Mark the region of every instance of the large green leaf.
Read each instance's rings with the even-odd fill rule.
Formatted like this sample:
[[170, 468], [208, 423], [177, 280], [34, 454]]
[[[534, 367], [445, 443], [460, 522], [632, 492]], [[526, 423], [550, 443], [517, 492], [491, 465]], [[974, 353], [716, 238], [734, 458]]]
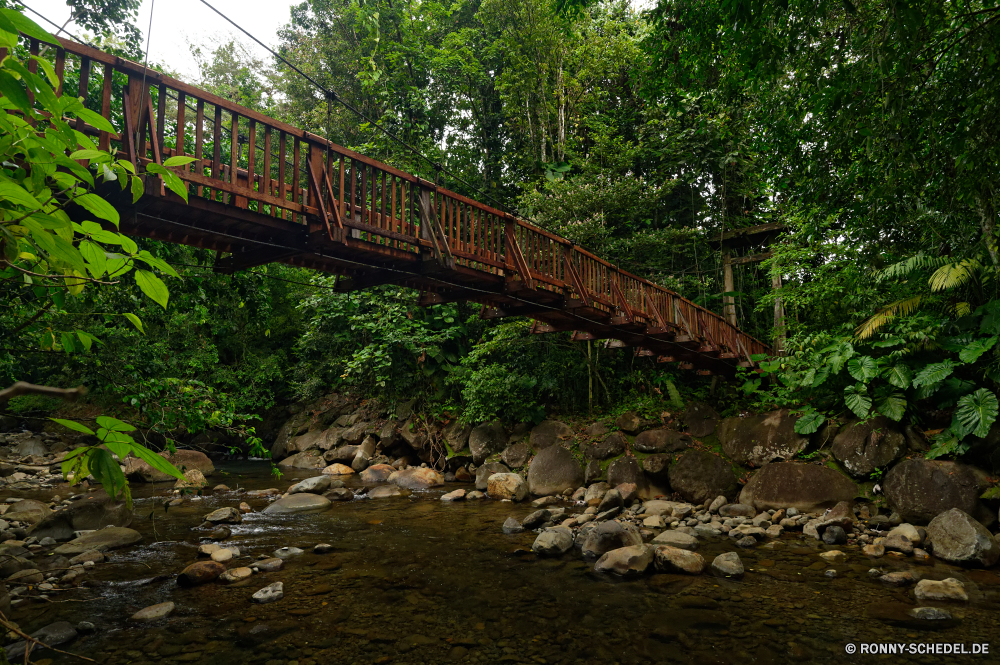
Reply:
[[809, 435], [819, 430], [822, 425], [826, 422], [826, 416], [812, 408], [807, 408], [796, 421], [794, 428], [795, 432], [802, 435]]
[[876, 377], [878, 373], [878, 368], [873, 358], [866, 356], [861, 356], [850, 359], [847, 365], [849, 374], [856, 380], [866, 384], [872, 379]]
[[12, 182], [7, 181], [5, 182], [0, 182], [0, 200], [4, 200], [9, 201], [17, 205], [37, 210], [43, 205], [33, 196], [20, 186]]
[[982, 438], [986, 436], [997, 417], [1000, 405], [995, 394], [985, 388], [981, 388], [976, 391], [959, 399], [955, 415], [964, 428], [976, 436]]
[[116, 500], [123, 496], [131, 507], [131, 498], [126, 480], [119, 464], [108, 451], [98, 447], [89, 448], [87, 463], [91, 474], [103, 487], [110, 497]]
[[53, 421], [66, 427], [71, 430], [86, 434], [92, 435], [96, 433], [84, 425], [78, 422], [70, 420], [55, 418], [49, 418]]
[[907, 405], [907, 401], [901, 393], [896, 393], [880, 401], [877, 405], [877, 410], [883, 415], [898, 423], [903, 417], [905, 413]]
[[998, 340], [997, 336], [987, 338], [974, 340], [959, 352], [959, 359], [966, 363], [973, 363], [977, 361], [981, 355], [992, 349]]
[[950, 360], [946, 360], [939, 363], [929, 364], [919, 371], [912, 382], [913, 387], [931, 386], [940, 382], [953, 373], [956, 364]]
[[859, 418], [866, 418], [869, 414], [871, 409], [872, 403], [871, 397], [867, 394], [867, 388], [862, 384], [855, 384], [857, 385], [845, 387], [844, 398], [846, 406]]
[[908, 388], [912, 380], [912, 371], [907, 365], [900, 363], [886, 369], [883, 373], [883, 377], [892, 385], [899, 388], [904, 389]]
[[179, 479], [184, 479], [183, 474], [172, 464], [164, 457], [152, 451], [138, 443], [133, 443], [132, 448], [132, 452], [138, 457], [146, 462], [152, 467], [157, 470], [175, 477]]
[[142, 291], [166, 310], [168, 304], [169, 292], [164, 282], [152, 272], [144, 270], [137, 270], [135, 275], [136, 281]]
[[81, 206], [94, 215], [102, 219], [112, 222], [117, 227], [120, 223], [120, 218], [119, 214], [112, 205], [96, 194], [88, 193], [74, 198], [73, 202]]
[[128, 432], [135, 431], [136, 428], [130, 424], [114, 418], [106, 416], [99, 416], [95, 419], [98, 425], [105, 428], [110, 431], [117, 432]]
[[124, 313], [123, 315], [127, 318], [140, 333], [144, 334], [143, 326], [141, 320], [137, 315], [130, 313]]

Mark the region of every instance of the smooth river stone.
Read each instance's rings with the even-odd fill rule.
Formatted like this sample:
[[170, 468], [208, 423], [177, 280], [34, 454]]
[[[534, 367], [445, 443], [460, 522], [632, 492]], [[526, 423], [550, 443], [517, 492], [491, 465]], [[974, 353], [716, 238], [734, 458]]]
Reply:
[[325, 497], [313, 494], [303, 493], [289, 495], [271, 504], [264, 509], [262, 513], [271, 513], [276, 514], [295, 513], [326, 510], [332, 505], [331, 501]]
[[177, 579], [178, 586], [189, 587], [196, 586], [213, 581], [226, 571], [226, 567], [220, 563], [212, 561], [202, 561], [187, 566], [180, 574]]
[[137, 622], [150, 622], [165, 618], [171, 614], [175, 608], [174, 602], [166, 602], [147, 607], [137, 612], [130, 617], [130, 621]]
[[85, 534], [74, 540], [57, 547], [53, 552], [57, 555], [75, 556], [92, 550], [102, 552], [135, 544], [142, 541], [142, 536], [138, 531], [124, 527], [109, 527]]

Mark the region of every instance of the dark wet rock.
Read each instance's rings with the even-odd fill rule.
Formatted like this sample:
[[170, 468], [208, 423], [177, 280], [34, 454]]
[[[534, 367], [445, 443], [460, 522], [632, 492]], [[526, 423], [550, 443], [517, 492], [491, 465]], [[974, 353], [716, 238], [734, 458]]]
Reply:
[[444, 479], [442, 474], [430, 468], [413, 467], [403, 470], [397, 471], [389, 477], [389, 482], [403, 488], [412, 490], [425, 489], [442, 485], [444, 484]]
[[616, 508], [620, 509], [624, 507], [624, 501], [619, 491], [615, 489], [611, 489], [604, 493], [598, 506], [598, 512], [603, 513], [609, 510]]
[[619, 432], [611, 432], [601, 440], [583, 447], [585, 455], [588, 459], [602, 460], [617, 456], [625, 452], [627, 445], [627, 441], [624, 435]]
[[717, 436], [727, 457], [734, 462], [759, 467], [775, 459], [786, 460], [791, 459], [808, 445], [809, 439], [795, 432], [794, 428], [798, 415], [784, 409], [764, 414], [753, 415], [744, 418], [736, 417], [727, 418], [720, 423], [716, 431]]
[[369, 491], [366, 496], [372, 499], [392, 498], [409, 496], [411, 493], [410, 489], [401, 488], [391, 485], [384, 485], [375, 488]]
[[232, 533], [228, 527], [224, 526], [218, 526], [218, 527], [209, 532], [206, 536], [207, 538], [215, 540], [224, 540], [230, 537]]
[[14, 454], [19, 457], [38, 456], [45, 456], [49, 451], [39, 437], [29, 437], [19, 442], [13, 449]]
[[776, 509], [792, 507], [801, 512], [819, 512], [842, 501], [852, 501], [858, 494], [857, 486], [844, 474], [825, 466], [794, 462], [768, 463], [753, 475], [740, 494], [740, 502], [753, 506], [758, 510]]
[[537, 554], [544, 556], [556, 556], [564, 553], [573, 547], [573, 531], [567, 527], [558, 526], [545, 529], [536, 538], [532, 546], [532, 550]]
[[828, 545], [843, 544], [847, 543], [847, 538], [845, 530], [838, 526], [829, 526], [822, 532], [822, 541]]
[[641, 575], [647, 571], [654, 561], [653, 549], [647, 545], [635, 545], [609, 551], [602, 555], [595, 564], [594, 571], [601, 573], [607, 572], [625, 576]]
[[283, 590], [283, 583], [279, 581], [271, 584], [261, 589], [253, 594], [252, 598], [255, 603], [262, 604], [266, 604], [278, 601], [284, 597]]
[[932, 607], [917, 607], [908, 611], [909, 615], [916, 619], [924, 621], [946, 621], [952, 619], [952, 614], [945, 609]]
[[603, 477], [604, 473], [604, 469], [603, 469], [600, 461], [595, 459], [587, 462], [584, 473], [584, 479], [585, 483], [590, 483], [598, 480]]
[[524, 466], [527, 462], [531, 453], [531, 449], [528, 444], [522, 441], [508, 446], [504, 450], [501, 455], [503, 462], [511, 468], [518, 468]]
[[7, 578], [7, 583], [13, 586], [28, 584], [40, 584], [44, 579], [44, 574], [39, 570], [35, 568], [25, 568], [14, 573]]
[[165, 602], [149, 606], [137, 612], [130, 617], [129, 622], [145, 623], [157, 621], [165, 618], [174, 612], [175, 606], [174, 602]]
[[752, 506], [740, 503], [725, 503], [717, 508], [718, 514], [723, 517], [743, 517], [752, 518], [757, 514], [755, 508]]
[[636, 458], [631, 456], [625, 455], [614, 460], [607, 466], [607, 481], [612, 488], [625, 483], [636, 484], [638, 495], [645, 496], [648, 488], [648, 481], [643, 472], [640, 464]]
[[886, 550], [897, 551], [906, 554], [912, 554], [914, 548], [912, 541], [911, 541], [900, 534], [890, 534], [880, 543]]
[[242, 522], [242, 517], [240, 513], [236, 508], [230, 507], [223, 507], [212, 512], [204, 516], [205, 521], [215, 524], [238, 524]]
[[328, 490], [333, 479], [328, 475], [323, 475], [303, 480], [290, 487], [288, 491], [289, 494], [310, 493], [317, 494], [321, 494]]
[[370, 466], [360, 473], [360, 477], [361, 481], [367, 484], [385, 482], [387, 482], [392, 473], [396, 470], [391, 465], [385, 464], [376, 464]]
[[540, 526], [550, 519], [552, 512], [546, 509], [541, 509], [533, 512], [524, 518], [520, 524], [523, 528], [529, 530], [534, 529]]
[[920, 459], [907, 459], [892, 467], [885, 476], [882, 486], [884, 492], [894, 510], [898, 512], [904, 522], [927, 523], [939, 514], [952, 508], [956, 508], [971, 515], [984, 524], [991, 524], [995, 518], [995, 513], [986, 509], [978, 498], [988, 484], [985, 474], [977, 468], [956, 462]]
[[848, 530], [852, 528], [855, 522], [855, 517], [852, 502], [848, 501], [841, 501], [822, 515], [817, 527], [820, 531], [829, 526], [838, 526], [843, 529]]
[[642, 460], [642, 469], [655, 484], [662, 486], [669, 483], [669, 468], [673, 461], [673, 455], [667, 454], [652, 454]]
[[305, 553], [301, 548], [290, 546], [286, 546], [278, 549], [273, 552], [273, 555], [278, 558], [284, 560], [300, 556]]
[[487, 487], [487, 494], [492, 498], [498, 500], [508, 500], [517, 502], [525, 499], [528, 494], [528, 485], [520, 475], [513, 473], [497, 473], [489, 477]]
[[459, 420], [454, 420], [442, 429], [442, 434], [452, 450], [457, 453], [463, 451], [468, 444], [469, 438], [472, 430], [471, 426], [463, 424]]
[[682, 419], [687, 426], [687, 430], [692, 436], [700, 438], [709, 436], [714, 433], [719, 421], [720, 415], [710, 406], [701, 402], [690, 402], [682, 415]]
[[142, 535], [133, 529], [124, 527], [108, 527], [103, 529], [83, 534], [78, 538], [57, 547], [53, 552], [57, 555], [71, 556], [94, 550], [101, 552], [137, 544], [142, 541]]
[[512, 516], [507, 518], [502, 526], [502, 532], [509, 535], [523, 532], [526, 528], [514, 517]]
[[888, 586], [901, 587], [912, 585], [918, 581], [918, 577], [911, 571], [895, 571], [879, 576], [879, 581]]
[[618, 492], [622, 499], [624, 506], [629, 506], [639, 499], [639, 488], [637, 484], [628, 482], [629, 483], [619, 483], [614, 489]]
[[906, 436], [896, 428], [896, 424], [882, 415], [866, 421], [854, 421], [844, 425], [834, 437], [831, 450], [834, 456], [853, 477], [867, 479], [875, 470], [886, 467], [900, 458], [907, 448]]
[[277, 466], [284, 468], [307, 469], [321, 469], [327, 466], [323, 456], [323, 451], [316, 449], [311, 449], [306, 451], [294, 454], [281, 460]]
[[[212, 475], [215, 471], [214, 466], [209, 457], [200, 451], [185, 449], [177, 449], [175, 453], [171, 454], [167, 451], [160, 452], [159, 455], [167, 460], [183, 473], [189, 470], [196, 469], [207, 477]], [[176, 480], [173, 476], [153, 468], [146, 462], [134, 457], [130, 457], [125, 460], [125, 475], [130, 478], [147, 482], [162, 482]]]
[[323, 496], [331, 501], [352, 501], [355, 497], [354, 492], [346, 487], [337, 487], [339, 488], [334, 488], [324, 494]]
[[633, 411], [627, 411], [619, 416], [615, 422], [615, 426], [619, 429], [630, 434], [634, 434], [638, 432], [644, 421]]
[[472, 429], [469, 438], [469, 447], [474, 463], [480, 464], [493, 454], [501, 452], [507, 444], [508, 434], [502, 424], [498, 421], [483, 423]]
[[178, 585], [184, 587], [192, 587], [212, 582], [226, 571], [226, 567], [221, 563], [213, 561], [199, 561], [188, 566], [180, 573], [177, 579]]
[[595, 422], [588, 426], [584, 431], [584, 436], [590, 439], [595, 439], [603, 437], [611, 431], [605, 422]]
[[737, 489], [737, 479], [729, 462], [705, 450], [691, 449], [681, 455], [670, 468], [668, 474], [671, 488], [687, 500], [697, 504], [702, 504], [706, 501], [720, 495], [731, 497], [735, 496]]
[[695, 575], [701, 574], [706, 564], [704, 558], [696, 552], [664, 545], [657, 545], [654, 551], [654, 557], [656, 569], [661, 572]]
[[711, 571], [715, 576], [724, 577], [741, 578], [744, 574], [744, 567], [742, 562], [736, 552], [727, 552], [717, 556], [713, 561], [711, 565]]
[[11, 505], [5, 516], [6, 520], [11, 520], [18, 521], [23, 523], [36, 524], [51, 516], [52, 512], [46, 503], [32, 499], [24, 499]]
[[583, 471], [579, 462], [575, 459], [570, 451], [560, 446], [551, 446], [539, 452], [533, 459], [529, 467], [527, 479], [528, 487], [531, 493], [537, 496], [553, 495], [558, 494], [568, 489], [574, 489], [583, 483]]
[[71, 566], [81, 564], [90, 561], [95, 563], [99, 563], [105, 561], [105, 556], [103, 553], [96, 550], [88, 550], [69, 559], [69, 565]]
[[744, 549], [748, 549], [756, 547], [758, 540], [752, 536], [745, 536], [740, 538], [735, 541], [735, 545]]
[[967, 513], [957, 508], [952, 508], [936, 516], [927, 527], [927, 534], [933, 546], [934, 555], [950, 563], [988, 567], [994, 565], [1000, 558], [1000, 546], [992, 534], [980, 523]]
[[489, 462], [478, 467], [475, 474], [475, 481], [476, 489], [480, 491], [486, 491], [489, 477], [496, 473], [510, 473], [510, 468], [499, 462]]
[[358, 445], [346, 444], [326, 451], [323, 455], [324, 462], [331, 463], [337, 462], [346, 463], [352, 462], [360, 448]]
[[613, 549], [643, 544], [643, 540], [636, 527], [631, 524], [625, 524], [615, 521], [603, 521], [595, 527], [588, 529], [585, 534], [581, 531], [582, 539], [581, 552], [585, 558], [594, 559]]
[[316, 494], [306, 493], [300, 493], [298, 494], [290, 494], [268, 505], [262, 512], [269, 514], [283, 514], [292, 513], [315, 512], [326, 510], [332, 505], [330, 499]]
[[563, 422], [556, 420], [544, 420], [532, 429], [528, 438], [528, 442], [533, 450], [539, 451], [564, 442], [572, 438], [573, 434], [573, 430]]
[[645, 453], [674, 453], [683, 451], [692, 445], [693, 441], [691, 437], [686, 434], [665, 428], [658, 428], [644, 431], [637, 435], [633, 446], [635, 450]]
[[[66, 621], [59, 621], [48, 625], [30, 634], [34, 638], [49, 646], [58, 647], [69, 644], [77, 638], [78, 633], [72, 624]], [[24, 660], [25, 649], [29, 647], [26, 641], [20, 641], [5, 647], [6, 658], [13, 663]], [[29, 652], [33, 654], [38, 653], [41, 648], [33, 645]]]

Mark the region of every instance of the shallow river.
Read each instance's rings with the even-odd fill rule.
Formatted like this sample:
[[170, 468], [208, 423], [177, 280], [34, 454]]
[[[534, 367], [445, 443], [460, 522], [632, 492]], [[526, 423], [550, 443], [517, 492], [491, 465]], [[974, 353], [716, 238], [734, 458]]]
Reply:
[[[917, 568], [925, 578], [959, 577], [970, 593], [970, 604], [947, 607], [955, 619], [931, 630], [908, 619], [905, 610], [913, 606], [912, 589], [889, 589], [867, 577], [873, 563], [852, 549], [845, 565], [829, 565], [817, 556], [824, 546], [788, 534], [777, 545], [739, 552], [748, 572], [742, 581], [658, 574], [628, 581], [597, 574], [577, 555], [541, 560], [529, 552], [535, 534], [502, 535], [500, 526], [508, 516], [525, 517], [531, 506], [488, 501], [447, 503], [438, 498], [458, 485], [401, 498], [337, 503], [326, 513], [294, 516], [249, 514], [226, 543], [240, 546], [242, 556], [227, 565], [243, 565], [284, 545], [306, 549], [307, 554], [286, 561], [283, 571], [258, 574], [242, 585], [178, 588], [173, 575], [195, 560], [201, 532], [191, 530], [210, 509], [239, 505], [242, 495], [230, 491], [163, 511], [163, 487], [136, 486], [136, 527], [146, 536], [144, 546], [113, 553], [87, 577], [99, 585], [55, 594], [49, 600], [29, 599], [13, 611], [21, 627], [30, 632], [56, 620], [91, 621], [98, 629], [65, 648], [109, 665], [129, 663], [186, 663], [291, 665], [393, 663], [682, 663], [909, 662], [1000, 663], [1000, 571], [966, 571], [937, 563], [923, 564], [886, 557], [875, 563], [887, 570]], [[989, 644], [990, 655], [877, 656], [846, 653], [848, 643], [930, 643]], [[294, 472], [275, 482], [264, 464], [221, 465], [209, 482], [249, 489], [287, 486], [314, 473]], [[178, 605], [174, 614], [159, 624], [134, 628], [126, 619], [141, 608], [170, 600]], [[275, 603], [255, 606], [249, 596], [273, 581], [283, 581], [285, 598]], [[716, 554], [736, 549], [726, 537], [704, 542], [699, 551], [709, 563]], [[334, 554], [314, 555], [308, 549], [320, 542], [336, 546]], [[268, 500], [248, 501], [258, 511]], [[83, 662], [60, 656], [51, 662]], [[832, 567], [839, 572], [834, 579], [824, 574]], [[36, 653], [36, 662], [53, 654]]]

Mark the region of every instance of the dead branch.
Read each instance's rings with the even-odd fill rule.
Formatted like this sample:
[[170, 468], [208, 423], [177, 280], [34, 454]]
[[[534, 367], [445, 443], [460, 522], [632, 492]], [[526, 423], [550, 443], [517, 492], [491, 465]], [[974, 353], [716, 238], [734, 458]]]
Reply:
[[63, 389], [47, 386], [42, 386], [19, 381], [8, 388], [0, 391], [0, 403], [5, 403], [10, 399], [17, 396], [27, 394], [36, 394], [50, 397], [59, 398], [69, 401], [74, 401], [87, 393], [87, 387], [81, 386], [71, 389]]
[[[84, 656], [61, 650], [45, 644], [39, 640], [28, 635], [7, 620], [7, 618], [0, 612], [0, 624], [29, 642], [51, 650], [58, 653], [78, 658], [90, 662], [98, 662], [90, 658]], [[26, 647], [25, 654], [25, 662], [28, 663], [28, 656], [30, 649]]]

